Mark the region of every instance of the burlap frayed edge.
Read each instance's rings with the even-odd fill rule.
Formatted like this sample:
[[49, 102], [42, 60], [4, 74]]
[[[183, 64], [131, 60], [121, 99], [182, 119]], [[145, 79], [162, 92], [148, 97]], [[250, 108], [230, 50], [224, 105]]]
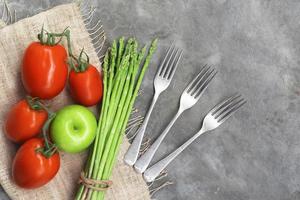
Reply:
[[[83, 1], [85, 0], [74, 0], [73, 3], [76, 3], [81, 12], [81, 15], [87, 30], [89, 34], [91, 39], [91, 43], [92, 43], [95, 49], [97, 55], [101, 64], [104, 56], [105, 55], [104, 48], [106, 40], [106, 36], [100, 19], [95, 22], [93, 20], [95, 14], [96, 8], [95, 6], [92, 6], [89, 0]], [[4, 27], [4, 26], [12, 24], [18, 21], [17, 13], [16, 10], [9, 7], [6, 1], [2, 1], [0, 0], [0, 8], [1, 12], [0, 19], [0, 28]], [[49, 8], [44, 8], [46, 9], [39, 9], [34, 12], [38, 13], [43, 12], [47, 10]]]
[[[139, 112], [137, 108], [134, 108], [131, 114], [131, 116], [128, 122], [128, 123], [125, 134], [131, 144], [136, 134], [138, 129], [143, 122], [144, 118], [143, 116], [139, 115]], [[162, 189], [170, 185], [172, 185], [175, 183], [172, 181], [168, 180], [168, 174], [167, 170], [163, 170], [159, 176], [152, 182], [148, 183], [147, 184], [151, 199], [153, 195]], [[139, 156], [140, 156], [146, 152], [150, 146], [151, 142], [151, 140], [149, 137], [145, 137], [143, 140], [139, 154]], [[140, 94], [141, 90], [139, 93]]]
[[[80, 10], [82, 15], [81, 15], [94, 47], [98, 57], [101, 64], [105, 54], [104, 49], [106, 38], [105, 32], [102, 25], [101, 20], [97, 20], [94, 24], [93, 20], [96, 9], [96, 7], [92, 6], [89, 0], [84, 1], [82, 0], [74, 0], [73, 2], [77, 4]], [[6, 1], [3, 1], [1, 8], [2, 12], [0, 20], [0, 28], [1, 28], [7, 25], [12, 24], [18, 21], [17, 13], [15, 9], [12, 9], [8, 6]], [[138, 114], [138, 109], [133, 109], [132, 116], [130, 120], [126, 129], [126, 135], [130, 143], [131, 143], [135, 136], [137, 132], [137, 128], [141, 125], [143, 121], [143, 117], [140, 115], [134, 116], [134, 114]], [[103, 191], [109, 189], [112, 184], [112, 181], [93, 180], [85, 178], [84, 173], [81, 173], [79, 181], [80, 184], [83, 184], [87, 187], [94, 190]], [[147, 184], [149, 189], [149, 192], [151, 197], [157, 192], [167, 186], [174, 184], [173, 182], [168, 180], [164, 180], [167, 176], [167, 171], [165, 170], [152, 182]], [[140, 155], [146, 152], [150, 145], [150, 138], [145, 138], [140, 151]], [[48, 9], [41, 9], [36, 11], [37, 13], [42, 12]], [[141, 95], [142, 90], [140, 90], [138, 95]], [[164, 182], [159, 183], [161, 179]], [[94, 186], [98, 184], [99, 186]]]

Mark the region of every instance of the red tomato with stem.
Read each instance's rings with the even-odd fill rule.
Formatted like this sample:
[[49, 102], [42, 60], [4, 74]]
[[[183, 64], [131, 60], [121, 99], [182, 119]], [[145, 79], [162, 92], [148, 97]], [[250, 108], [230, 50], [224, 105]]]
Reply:
[[19, 149], [16, 154], [13, 161], [12, 170], [12, 176], [15, 183], [19, 186], [23, 188], [32, 189], [40, 187], [44, 185], [50, 181], [57, 173], [59, 169], [60, 165], [60, 157], [58, 152], [56, 152], [48, 157], [47, 157], [41, 152], [44, 147], [44, 140], [39, 138], [32, 138], [24, 143]]
[[39, 134], [43, 126], [47, 119], [48, 115], [47, 111], [42, 108], [36, 104], [36, 102], [32, 101], [30, 106], [30, 99], [27, 98], [27, 100], [24, 99], [20, 101], [15, 105], [11, 109], [7, 115], [5, 123], [5, 128], [4, 126], [6, 136], [11, 140], [18, 143], [29, 139]]
[[39, 42], [34, 42], [29, 45], [24, 54], [23, 63], [21, 71], [23, 84], [25, 88], [29, 95], [34, 97], [38, 97], [42, 99], [50, 99], [56, 96], [64, 89], [66, 82], [68, 74], [67, 57], [67, 53], [65, 49], [62, 45], [56, 44], [52, 45], [42, 44]]
[[[69, 76], [69, 82], [70, 90], [71, 94], [75, 101], [85, 106], [91, 106], [95, 105], [101, 100], [103, 91], [102, 80], [101, 74], [100, 73], [97, 69], [97, 68], [87, 62], [88, 63], [78, 63], [80, 64], [76, 68], [71, 70]], [[81, 67], [79, 66], [82, 65]]]

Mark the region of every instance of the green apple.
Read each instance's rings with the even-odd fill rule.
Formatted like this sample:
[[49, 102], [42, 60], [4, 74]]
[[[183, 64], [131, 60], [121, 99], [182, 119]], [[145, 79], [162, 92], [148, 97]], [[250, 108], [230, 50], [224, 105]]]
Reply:
[[71, 153], [77, 153], [82, 151], [86, 149], [93, 141], [95, 137], [97, 127], [97, 123], [96, 119], [94, 115], [90, 110], [83, 106], [77, 105], [69, 105], [58, 111], [55, 118], [51, 124], [50, 131], [51, 138], [58, 148], [60, 150]]

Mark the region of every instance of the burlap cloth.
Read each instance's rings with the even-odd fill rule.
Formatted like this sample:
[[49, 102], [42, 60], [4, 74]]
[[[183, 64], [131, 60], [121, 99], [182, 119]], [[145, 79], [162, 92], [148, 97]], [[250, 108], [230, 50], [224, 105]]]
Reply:
[[[61, 32], [65, 27], [69, 26], [72, 34], [73, 49], [78, 51], [83, 46], [90, 56], [90, 61], [97, 66], [101, 67], [99, 62], [88, 33], [85, 28], [79, 9], [76, 4], [67, 4], [52, 9], [29, 18], [21, 20], [12, 25], [6, 26], [0, 30], [0, 126], [3, 127], [5, 116], [11, 106], [23, 98], [25, 94], [21, 83], [20, 74], [20, 66], [24, 50], [29, 43], [36, 39], [37, 34], [44, 23], [46, 28], [54, 32]], [[11, 199], [21, 200], [64, 200], [73, 199], [78, 186], [77, 184], [84, 161], [87, 153], [73, 155], [61, 153], [61, 167], [56, 177], [48, 184], [41, 188], [33, 190], [24, 190], [18, 187], [12, 182], [11, 175], [11, 166], [13, 157], [18, 147], [6, 139], [1, 128], [0, 143], [0, 183]], [[106, 199], [111, 200], [150, 200], [148, 188], [140, 175], [136, 174], [132, 168], [123, 164], [123, 156], [130, 143], [125, 140], [121, 148], [116, 166], [115, 166], [112, 178], [113, 184], [112, 188], [107, 191]], [[70, 99], [67, 91], [65, 91], [54, 99], [51, 103], [53, 109], [56, 110], [67, 104], [71, 104], [72, 100]]]

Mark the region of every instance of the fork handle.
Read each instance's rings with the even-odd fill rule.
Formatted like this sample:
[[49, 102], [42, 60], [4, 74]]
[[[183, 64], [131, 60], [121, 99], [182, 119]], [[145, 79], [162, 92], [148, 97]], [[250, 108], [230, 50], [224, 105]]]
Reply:
[[173, 125], [177, 119], [183, 111], [180, 108], [163, 132], [155, 141], [150, 147], [137, 161], [134, 166], [135, 170], [140, 173], [142, 173], [146, 170], [150, 163], [153, 157], [161, 143]]
[[188, 140], [174, 151], [168, 155], [168, 156], [163, 159], [159, 161], [155, 164], [149, 168], [144, 172], [143, 176], [146, 182], [150, 182], [154, 181], [157, 176], [176, 158], [181, 152], [185, 149], [204, 132], [202, 128], [201, 130]]
[[125, 163], [131, 166], [133, 166], [135, 163], [138, 157], [144, 134], [146, 130], [149, 119], [155, 104], [158, 98], [160, 93], [155, 92], [154, 96], [153, 97], [152, 102], [149, 108], [142, 124], [138, 130], [136, 135], [124, 158]]

